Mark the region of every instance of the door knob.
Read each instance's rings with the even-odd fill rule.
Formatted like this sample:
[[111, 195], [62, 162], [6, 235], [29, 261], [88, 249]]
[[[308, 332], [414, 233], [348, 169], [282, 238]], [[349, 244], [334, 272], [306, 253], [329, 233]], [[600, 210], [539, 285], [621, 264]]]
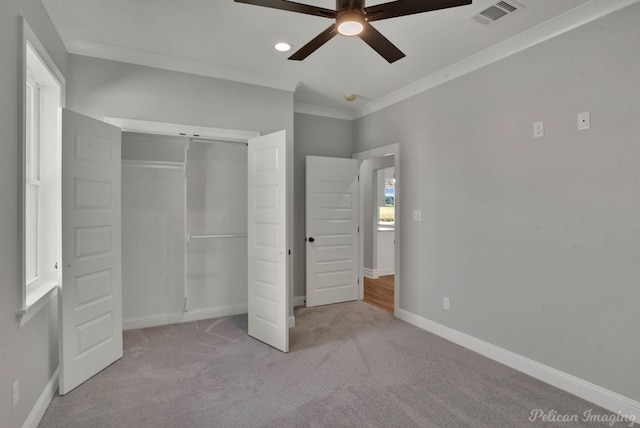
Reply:
[[311, 244], [312, 243], [316, 240], [312, 237], [309, 237], [308, 240]]

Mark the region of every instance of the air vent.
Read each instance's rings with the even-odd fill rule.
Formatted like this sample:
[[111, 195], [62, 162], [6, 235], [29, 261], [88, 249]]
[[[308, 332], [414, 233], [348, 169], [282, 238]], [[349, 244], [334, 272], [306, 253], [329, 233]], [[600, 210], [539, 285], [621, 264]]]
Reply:
[[523, 6], [511, 0], [509, 2], [505, 1], [499, 1], [485, 8], [471, 16], [469, 19], [478, 24], [483, 25], [489, 25], [501, 19], [522, 9], [523, 9]]

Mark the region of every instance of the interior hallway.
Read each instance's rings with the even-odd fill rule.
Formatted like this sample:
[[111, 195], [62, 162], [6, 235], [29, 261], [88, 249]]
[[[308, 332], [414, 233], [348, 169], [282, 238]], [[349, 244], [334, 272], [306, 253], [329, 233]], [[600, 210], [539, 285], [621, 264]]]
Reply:
[[388, 275], [386, 276], [381, 276], [376, 279], [371, 279], [364, 276], [364, 297], [363, 301], [392, 314], [394, 313], [394, 283], [395, 275]]

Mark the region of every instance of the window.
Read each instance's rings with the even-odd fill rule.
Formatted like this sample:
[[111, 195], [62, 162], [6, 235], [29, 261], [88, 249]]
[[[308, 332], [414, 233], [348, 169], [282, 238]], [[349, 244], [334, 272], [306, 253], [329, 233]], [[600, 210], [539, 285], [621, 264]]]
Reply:
[[41, 269], [40, 265], [41, 261], [40, 253], [42, 232], [41, 223], [41, 205], [42, 207], [40, 172], [40, 104], [41, 93], [39, 84], [31, 72], [27, 70], [26, 82], [25, 115], [25, 214], [24, 224], [25, 232], [25, 278], [27, 287], [38, 281]]
[[23, 45], [23, 100], [20, 108], [22, 112], [22, 153], [23, 157], [21, 189], [22, 201], [21, 230], [23, 238], [21, 255], [23, 271], [22, 292], [22, 307], [17, 311], [21, 326], [25, 323], [54, 296], [61, 279], [60, 271], [58, 267], [61, 251], [61, 153], [58, 137], [57, 121], [58, 107], [62, 106], [64, 97], [64, 79], [26, 22], [22, 19], [21, 26]]

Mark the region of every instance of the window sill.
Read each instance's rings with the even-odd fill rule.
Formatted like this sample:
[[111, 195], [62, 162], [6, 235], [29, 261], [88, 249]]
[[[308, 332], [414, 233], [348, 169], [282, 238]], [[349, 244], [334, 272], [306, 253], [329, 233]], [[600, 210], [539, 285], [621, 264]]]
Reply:
[[17, 311], [16, 315], [19, 321], [20, 327], [22, 327], [38, 313], [42, 309], [47, 306], [50, 301], [58, 295], [58, 284], [55, 282], [50, 282], [34, 287], [30, 287], [27, 291], [26, 308]]
[[395, 229], [395, 222], [378, 222], [377, 231], [394, 231]]

